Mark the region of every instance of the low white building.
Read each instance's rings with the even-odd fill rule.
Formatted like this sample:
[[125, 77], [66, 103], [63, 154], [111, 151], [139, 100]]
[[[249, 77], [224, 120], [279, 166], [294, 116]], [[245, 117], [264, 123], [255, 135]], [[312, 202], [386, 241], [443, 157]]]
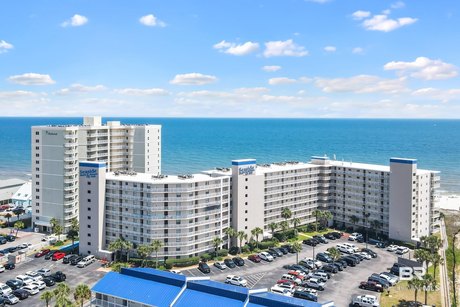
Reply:
[[12, 205], [20, 207], [25, 208], [31, 205], [32, 199], [32, 184], [29, 180], [29, 182], [24, 183], [19, 189], [12, 197]]
[[25, 180], [19, 179], [14, 178], [12, 179], [0, 180], [0, 205], [10, 204], [12, 203], [12, 199], [14, 195], [26, 182]]

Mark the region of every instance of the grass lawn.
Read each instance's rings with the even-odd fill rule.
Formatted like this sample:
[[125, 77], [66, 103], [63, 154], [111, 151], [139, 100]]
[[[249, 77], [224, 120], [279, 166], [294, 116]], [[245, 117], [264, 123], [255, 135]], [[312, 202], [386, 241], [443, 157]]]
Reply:
[[307, 239], [313, 237], [315, 235], [323, 235], [329, 232], [335, 231], [332, 229], [327, 228], [321, 231], [315, 232], [316, 231], [310, 232], [300, 232], [298, 235], [298, 239], [303, 240], [303, 239]]
[[[400, 301], [404, 300], [409, 301], [413, 301], [415, 298], [414, 294], [414, 290], [408, 288], [408, 281], [401, 281], [396, 285], [390, 288], [390, 294], [384, 292], [381, 296], [380, 303], [380, 307], [388, 307], [397, 306]], [[427, 298], [427, 304], [430, 305], [441, 306], [441, 291], [437, 290], [435, 291], [429, 291]], [[421, 290], [418, 291], [417, 299], [419, 302], [424, 303], [425, 292]], [[440, 277], [438, 268], [436, 271], [436, 277], [439, 286], [439, 281]], [[431, 266], [428, 270], [429, 274], [433, 275], [433, 267]]]

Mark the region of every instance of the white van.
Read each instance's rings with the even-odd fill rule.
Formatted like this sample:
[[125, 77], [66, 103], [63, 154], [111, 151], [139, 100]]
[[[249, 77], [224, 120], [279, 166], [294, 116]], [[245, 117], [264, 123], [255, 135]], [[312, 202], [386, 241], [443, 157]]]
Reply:
[[79, 262], [78, 261], [77, 267], [81, 268], [85, 267], [90, 264], [94, 262], [95, 262], [96, 259], [94, 255], [89, 255], [85, 257]]
[[351, 249], [352, 250], [354, 251], [352, 252], [358, 252], [358, 248], [353, 244], [349, 243], [345, 242], [347, 243], [342, 243], [342, 245], [347, 247]]

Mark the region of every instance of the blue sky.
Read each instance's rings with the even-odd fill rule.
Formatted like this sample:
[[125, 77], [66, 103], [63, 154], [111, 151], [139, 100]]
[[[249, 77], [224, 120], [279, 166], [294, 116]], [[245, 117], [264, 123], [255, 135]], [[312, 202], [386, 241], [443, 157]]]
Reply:
[[445, 1], [295, 0], [169, 1], [108, 1], [104, 0], [42, 1], [3, 0], [0, 5], [0, 102], [3, 116], [79, 116], [83, 115], [177, 117], [323, 117], [460, 118], [460, 21], [460, 1]]

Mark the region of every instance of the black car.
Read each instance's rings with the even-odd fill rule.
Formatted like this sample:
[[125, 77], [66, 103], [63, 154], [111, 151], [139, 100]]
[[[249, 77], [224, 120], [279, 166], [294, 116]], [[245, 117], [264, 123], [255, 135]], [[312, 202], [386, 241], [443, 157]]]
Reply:
[[331, 232], [331, 233], [336, 239], [340, 239], [342, 237], [342, 233], [335, 231], [336, 232]]
[[336, 274], [338, 272], [338, 268], [335, 266], [328, 264], [323, 266], [322, 265], [322, 270], [324, 270], [326, 272], [332, 273]]
[[270, 253], [270, 251], [274, 251], [272, 252], [276, 253], [277, 257], [282, 257], [284, 255], [282, 251], [277, 248], [269, 248], [268, 252]]
[[15, 279], [11, 279], [6, 282], [6, 286], [7, 285], [13, 290], [15, 290], [21, 288], [23, 286], [23, 282], [20, 281]]
[[307, 300], [316, 302], [317, 300], [317, 296], [309, 292], [304, 291], [300, 291], [296, 290], [293, 295], [293, 297]]
[[77, 265], [83, 258], [82, 256], [76, 255], [76, 257], [72, 258], [70, 262], [71, 265]]
[[284, 245], [280, 247], [279, 246], [279, 250], [284, 254], [288, 254], [289, 252], [289, 245]]
[[68, 264], [71, 263], [72, 259], [77, 258], [75, 257], [79, 257], [77, 256], [79, 255], [72, 254], [64, 256], [63, 261], [64, 264]]
[[236, 265], [232, 259], [225, 259], [224, 261], [225, 265], [229, 268], [235, 268], [236, 266]]
[[278, 257], [278, 253], [276, 251], [272, 250], [268, 250], [267, 252], [274, 258], [277, 258]]
[[11, 270], [15, 269], [15, 264], [13, 263], [8, 263], [4, 265], [5, 269], [10, 270]]
[[0, 307], [4, 307], [6, 303], [6, 302], [5, 298], [4, 298], [0, 296]]
[[384, 291], [383, 287], [379, 284], [371, 281], [364, 281], [360, 283], [359, 288], [362, 289], [373, 291], [382, 292]]
[[287, 249], [288, 252], [291, 253], [296, 253], [292, 246], [293, 245], [285, 244], [287, 245], [283, 245], [282, 248]]
[[11, 247], [7, 249], [9, 253], [13, 253], [21, 249], [17, 246], [14, 247]]
[[0, 244], [6, 244], [7, 242], [7, 241], [5, 237], [0, 237]]
[[54, 251], [51, 251], [45, 255], [44, 259], [47, 260], [53, 259], [52, 258], [52, 256], [57, 252], [59, 251], [55, 250], [52, 250]]
[[360, 261], [362, 261], [366, 258], [360, 254], [356, 253], [355, 253], [350, 256], [354, 256], [358, 258], [359, 258]]
[[204, 274], [210, 273], [210, 268], [207, 263], [201, 262], [200, 262], [198, 266], [198, 268], [201, 272], [206, 273]]
[[336, 238], [332, 233], [328, 233], [324, 235], [325, 238], [331, 240], [336, 240]]
[[44, 282], [47, 287], [50, 287], [55, 285], [55, 283], [54, 279], [53, 279], [49, 277], [44, 277], [42, 281]]
[[366, 253], [370, 255], [372, 258], [376, 258], [377, 257], [377, 253], [376, 253], [372, 250], [368, 248], [363, 248], [361, 251]]
[[348, 263], [344, 260], [341, 258], [337, 259], [336, 262], [338, 262], [342, 265], [343, 269], [344, 269], [348, 267]]
[[355, 259], [351, 257], [343, 256], [345, 257], [340, 258], [340, 260], [344, 261], [348, 264], [347, 265], [352, 267], [356, 266], [357, 262], [356, 259]]
[[357, 242], [360, 243], [364, 243], [365, 241], [363, 236], [358, 236], [356, 239]]
[[385, 279], [376, 274], [371, 274], [373, 275], [369, 276], [368, 281], [371, 281], [379, 284], [385, 289], [390, 287], [390, 283]]
[[389, 245], [385, 242], [377, 242], [376, 245], [377, 248], [385, 248]]
[[310, 273], [309, 272], [309, 269], [303, 266], [298, 264], [293, 264], [295, 265], [291, 265], [289, 269], [292, 270], [298, 270], [306, 274]]
[[327, 255], [323, 253], [319, 253], [316, 255], [316, 259], [323, 262], [330, 263], [334, 261]]
[[236, 257], [232, 258], [233, 262], [238, 266], [244, 266], [245, 263], [243, 259], [239, 257]]
[[338, 271], [343, 271], [343, 267], [341, 263], [337, 262], [333, 262], [329, 264], [336, 267]]
[[49, 277], [53, 279], [56, 282], [62, 282], [66, 280], [66, 275], [60, 271], [59, 271], [55, 272], [56, 273], [50, 275]]
[[8, 235], [5, 237], [7, 241], [11, 242], [15, 241], [16, 237], [12, 235]]
[[18, 298], [21, 300], [27, 299], [29, 296], [29, 292], [23, 289], [17, 289], [13, 291], [13, 294]]
[[391, 269], [390, 268], [390, 273], [395, 275], [398, 276], [399, 276], [400, 272], [400, 268], [405, 266], [403, 265], [398, 263], [394, 263]]
[[313, 235], [313, 239], [314, 239], [319, 242], [322, 243], [328, 243], [328, 242], [324, 236], [319, 235], [315, 235], [314, 237]]
[[304, 245], [305, 244], [311, 246], [315, 246], [319, 243], [316, 240], [312, 239], [306, 239], [302, 241]]

